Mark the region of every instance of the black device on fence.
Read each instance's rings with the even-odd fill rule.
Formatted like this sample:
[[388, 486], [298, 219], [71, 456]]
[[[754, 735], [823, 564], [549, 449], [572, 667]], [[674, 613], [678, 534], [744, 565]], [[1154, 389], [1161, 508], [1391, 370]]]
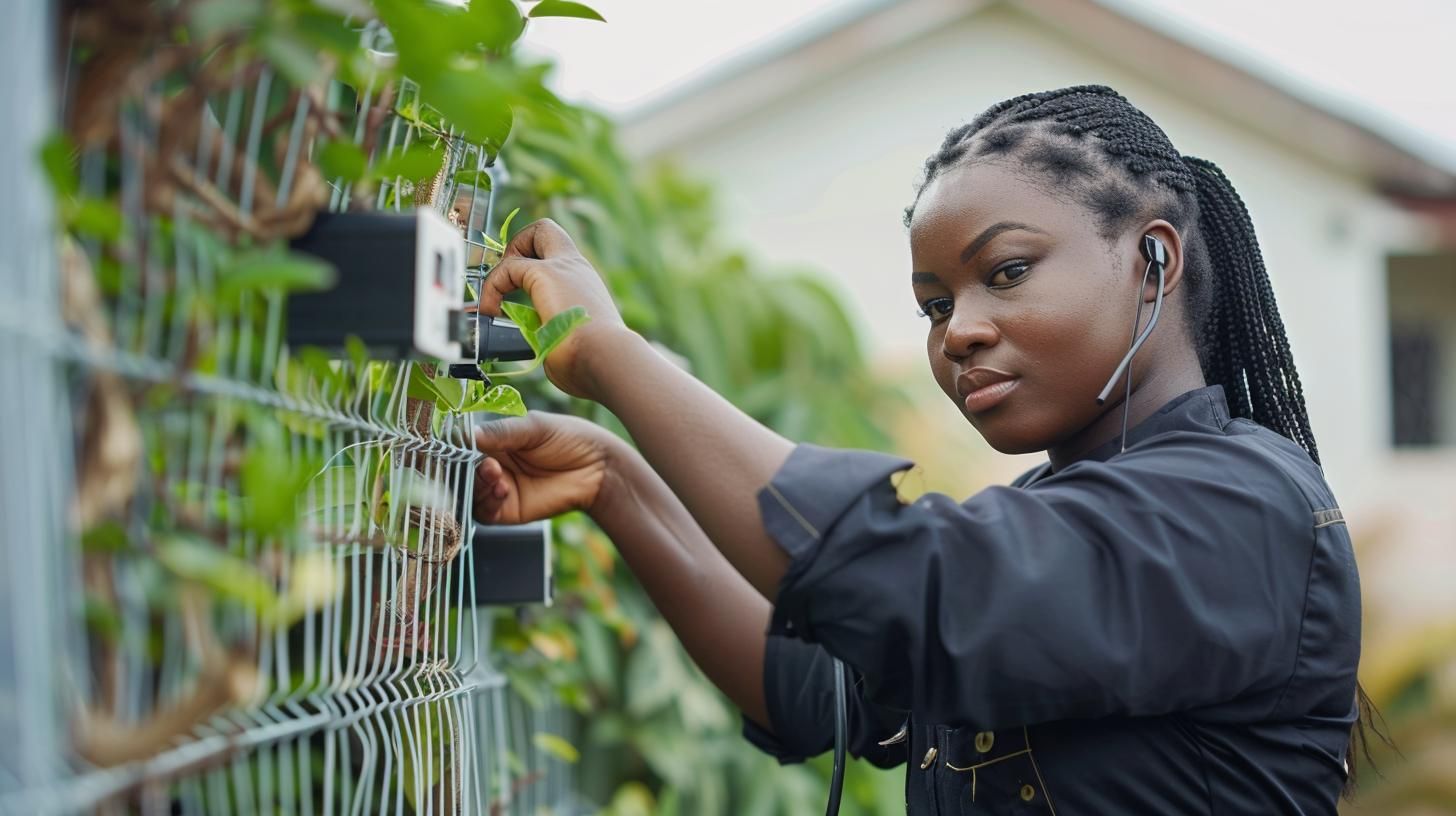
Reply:
[[[460, 231], [434, 210], [422, 208], [412, 213], [320, 213], [309, 230], [291, 242], [292, 249], [326, 262], [337, 270], [337, 285], [330, 291], [296, 293], [287, 300], [287, 340], [293, 346], [311, 345], [340, 354], [348, 337], [357, 336], [374, 356], [384, 359], [434, 358], [447, 363], [451, 377], [485, 379], [477, 364], [488, 361], [525, 361], [535, 357], [519, 328], [508, 320], [467, 310], [465, 266], [469, 247]], [[473, 585], [475, 605], [551, 604], [554, 590], [549, 521], [522, 525], [475, 525], [471, 575], [461, 576]]]
[[[469, 566], [470, 574], [464, 577], [473, 588], [473, 601], [475, 606], [515, 606], [531, 604], [551, 605], [554, 598], [554, 584], [551, 523], [547, 520], [520, 525], [474, 525], [473, 548]], [[462, 562], [460, 569], [467, 569]]]
[[331, 291], [295, 293], [287, 301], [287, 339], [291, 346], [310, 345], [340, 351], [349, 335], [357, 336], [372, 353], [384, 359], [433, 358], [448, 363], [452, 377], [482, 379], [478, 362], [532, 360], [534, 353], [517, 326], [506, 319], [467, 311], [465, 270], [467, 246], [460, 231], [435, 211], [423, 208], [413, 213], [320, 213], [309, 231], [290, 242], [293, 249], [313, 256], [333, 266], [338, 272], [336, 287]]
[[[504, 319], [465, 310], [465, 271], [467, 246], [460, 232], [438, 213], [423, 208], [413, 213], [321, 213], [308, 232], [291, 241], [292, 248], [327, 262], [339, 272], [336, 290], [294, 294], [287, 301], [287, 338], [291, 346], [310, 345], [340, 351], [350, 335], [358, 337], [373, 354], [390, 359], [429, 357], [447, 362], [451, 377], [484, 379], [477, 365], [481, 362], [531, 360], [535, 354], [516, 325]], [[549, 521], [524, 526], [475, 526], [472, 581], [476, 605], [550, 604], [553, 593]], [[834, 761], [827, 806], [827, 816], [836, 816], [839, 810], [846, 758], [847, 724], [846, 667], [836, 658], [833, 662], [835, 705]], [[348, 288], [347, 306], [341, 305], [338, 288]]]

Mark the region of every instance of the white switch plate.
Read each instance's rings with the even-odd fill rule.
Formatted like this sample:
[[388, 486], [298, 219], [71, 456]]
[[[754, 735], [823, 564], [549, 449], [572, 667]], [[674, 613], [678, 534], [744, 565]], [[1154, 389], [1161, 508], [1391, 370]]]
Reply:
[[463, 308], [465, 285], [464, 261], [466, 248], [464, 238], [444, 217], [432, 209], [420, 208], [417, 212], [416, 266], [415, 271], [415, 306], [413, 335], [414, 347], [421, 354], [449, 362], [461, 361], [466, 357], [459, 343], [450, 339], [452, 314]]

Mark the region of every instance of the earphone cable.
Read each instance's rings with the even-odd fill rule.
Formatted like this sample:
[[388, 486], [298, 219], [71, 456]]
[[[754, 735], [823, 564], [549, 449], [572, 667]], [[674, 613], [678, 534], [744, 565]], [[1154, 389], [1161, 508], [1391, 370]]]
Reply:
[[836, 657], [833, 662], [835, 701], [835, 738], [833, 768], [826, 812], [827, 816], [836, 816], [839, 812], [846, 758], [847, 724], [847, 688], [845, 665]]
[[1147, 264], [1137, 296], [1137, 307], [1132, 328], [1128, 353], [1129, 364], [1126, 379], [1124, 405], [1120, 437], [1120, 451], [1126, 451], [1126, 437], [1128, 425], [1131, 391], [1132, 370], [1130, 363], [1131, 356], [1135, 353], [1143, 303], [1142, 294], [1145, 290], [1154, 263], [1150, 260]]

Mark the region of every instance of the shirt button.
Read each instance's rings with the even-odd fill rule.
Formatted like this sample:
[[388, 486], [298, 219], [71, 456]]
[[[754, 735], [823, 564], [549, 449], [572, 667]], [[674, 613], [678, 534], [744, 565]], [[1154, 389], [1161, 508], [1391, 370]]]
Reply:
[[926, 753], [920, 766], [923, 771], [931, 765], [938, 753], [937, 747], [931, 747]]
[[888, 747], [904, 741], [908, 738], [909, 728], [907, 722], [893, 735], [887, 739], [878, 742], [877, 744], [882, 747]]
[[975, 746], [977, 751], [984, 754], [988, 752], [992, 749], [994, 742], [994, 734], [988, 731], [978, 733], [975, 738]]
[[1028, 784], [1022, 786], [1020, 792], [1020, 796], [1023, 801], [1030, 802], [1035, 796], [1035, 791], [1034, 787]]

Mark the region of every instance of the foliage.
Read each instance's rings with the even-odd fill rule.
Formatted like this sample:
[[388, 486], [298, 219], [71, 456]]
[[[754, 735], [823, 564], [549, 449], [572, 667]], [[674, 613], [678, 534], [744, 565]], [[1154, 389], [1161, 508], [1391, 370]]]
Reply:
[[[512, 179], [497, 192], [505, 208], [519, 208], [527, 221], [547, 216], [561, 223], [607, 280], [629, 325], [684, 357], [695, 375], [760, 420], [794, 439], [843, 446], [885, 448], [890, 440], [873, 418], [903, 399], [868, 373], [855, 331], [836, 294], [816, 275], [773, 273], [717, 237], [711, 191], [668, 167], [638, 168], [621, 152], [610, 121], [594, 113], [553, 102], [519, 114], [513, 136], [501, 152]], [[801, 814], [822, 809], [829, 768], [828, 757], [784, 769], [741, 738], [738, 713], [695, 667], [600, 531], [579, 515], [557, 523], [560, 604], [550, 610], [533, 610], [523, 629], [514, 618], [502, 622], [500, 644], [515, 656], [513, 675], [521, 683], [546, 684], [583, 716], [578, 778], [589, 796], [612, 814]], [[856, 762], [847, 775], [844, 814], [901, 812], [903, 775]], [[525, 390], [532, 405], [583, 414], [620, 431], [614, 418], [596, 406], [571, 400], [542, 381]], [[541, 67], [527, 67], [521, 73], [542, 76]]]
[[[1366, 592], [1362, 628], [1361, 681], [1379, 713], [1374, 719], [1379, 730], [1367, 729], [1367, 741], [1373, 763], [1359, 756], [1356, 797], [1341, 805], [1340, 812], [1350, 816], [1375, 815], [1456, 814], [1456, 670], [1456, 617], [1446, 614], [1413, 616], [1399, 613], [1394, 599]], [[1363, 569], [1377, 570], [1399, 556], [1400, 526], [1377, 518], [1365, 534], [1355, 537], [1356, 556]]]
[[[889, 439], [872, 418], [900, 397], [869, 375], [852, 325], [833, 290], [815, 275], [768, 273], [749, 255], [717, 240], [710, 191], [666, 167], [639, 169], [622, 153], [606, 118], [558, 100], [544, 85], [548, 66], [523, 64], [510, 55], [532, 18], [602, 19], [588, 6], [565, 0], [539, 0], [524, 12], [513, 0], [475, 0], [465, 7], [414, 0], [202, 0], [156, 6], [134, 29], [166, 40], [167, 49], [96, 39], [79, 86], [127, 86], [101, 70], [169, 77], [163, 115], [192, 122], [264, 62], [284, 80], [256, 98], [272, 123], [310, 120], [312, 137], [295, 185], [279, 184], [287, 145], [267, 134], [256, 158], [257, 206], [241, 208], [206, 179], [178, 172], [169, 159], [198, 154], [195, 131], [152, 122], [164, 141], [141, 159], [149, 185], [144, 214], [81, 182], [76, 155], [107, 152], [117, 143], [115, 106], [81, 92], [72, 108], [66, 134], [47, 143], [39, 159], [52, 179], [65, 231], [95, 249], [96, 277], [108, 298], [122, 295], [142, 246], [161, 269], [176, 268], [184, 246], [190, 263], [218, 271], [214, 288], [159, 287], [146, 295], [158, 314], [185, 328], [177, 380], [118, 395], [117, 427], [139, 426], [148, 494], [124, 496], [83, 519], [82, 539], [88, 558], [125, 560], [128, 569], [171, 578], [208, 596], [192, 616], [203, 620], [241, 609], [260, 625], [285, 627], [338, 595], [334, 562], [310, 525], [320, 513], [352, 542], [367, 533], [370, 547], [418, 551], [425, 514], [451, 498], [415, 470], [407, 454], [378, 439], [338, 448], [316, 416], [219, 401], [201, 408], [182, 381], [191, 376], [246, 380], [304, 402], [362, 406], [363, 419], [385, 425], [403, 400], [429, 408], [415, 432], [437, 436], [469, 412], [522, 413], [527, 405], [582, 414], [622, 432], [604, 409], [567, 398], [538, 372], [541, 359], [589, 315], [572, 309], [543, 324], [524, 301], [504, 306], [539, 356], [532, 366], [487, 372], [516, 386], [457, 380], [426, 366], [374, 362], [359, 342], [350, 342], [342, 361], [313, 348], [282, 356], [266, 343], [229, 347], [227, 337], [265, 337], [271, 315], [288, 291], [328, 286], [330, 271], [283, 248], [332, 194], [347, 193], [349, 207], [408, 206], [445, 175], [446, 161], [467, 141], [508, 166], [511, 179], [496, 191], [496, 211], [561, 222], [606, 278], [629, 325], [681, 356], [699, 379], [793, 440], [882, 449]], [[579, 740], [537, 734], [534, 747], [564, 761], [577, 760], [583, 791], [613, 814], [801, 814], [822, 807], [828, 759], [782, 770], [740, 738], [736, 713], [691, 662], [601, 533], [582, 516], [559, 521], [558, 606], [499, 616], [494, 630], [515, 690], [528, 701], [553, 694], [584, 716]], [[849, 773], [844, 813], [895, 812], [901, 804], [900, 776], [863, 766]], [[190, 417], [203, 415], [221, 448], [214, 474], [196, 479], [167, 456], [196, 443]], [[124, 624], [113, 597], [87, 593], [83, 606], [94, 638], [114, 645]], [[394, 151], [348, 134], [375, 130], [391, 116], [419, 131], [419, 139]], [[341, 80], [343, 119], [303, 104], [331, 76]], [[377, 14], [397, 59], [385, 60], [361, 44], [359, 29]], [[106, 7], [78, 4], [82, 31], [108, 31]], [[150, 605], [161, 618], [179, 602], [160, 576]], [[479, 167], [463, 167], [449, 180], [484, 190], [490, 181]], [[107, 337], [118, 352], [147, 357], [146, 338]], [[422, 719], [433, 740], [454, 739], [433, 707]], [[144, 61], [159, 53], [196, 71], [173, 75]], [[206, 205], [177, 220], [179, 191]], [[486, 248], [501, 252], [513, 222], [507, 217]]]

